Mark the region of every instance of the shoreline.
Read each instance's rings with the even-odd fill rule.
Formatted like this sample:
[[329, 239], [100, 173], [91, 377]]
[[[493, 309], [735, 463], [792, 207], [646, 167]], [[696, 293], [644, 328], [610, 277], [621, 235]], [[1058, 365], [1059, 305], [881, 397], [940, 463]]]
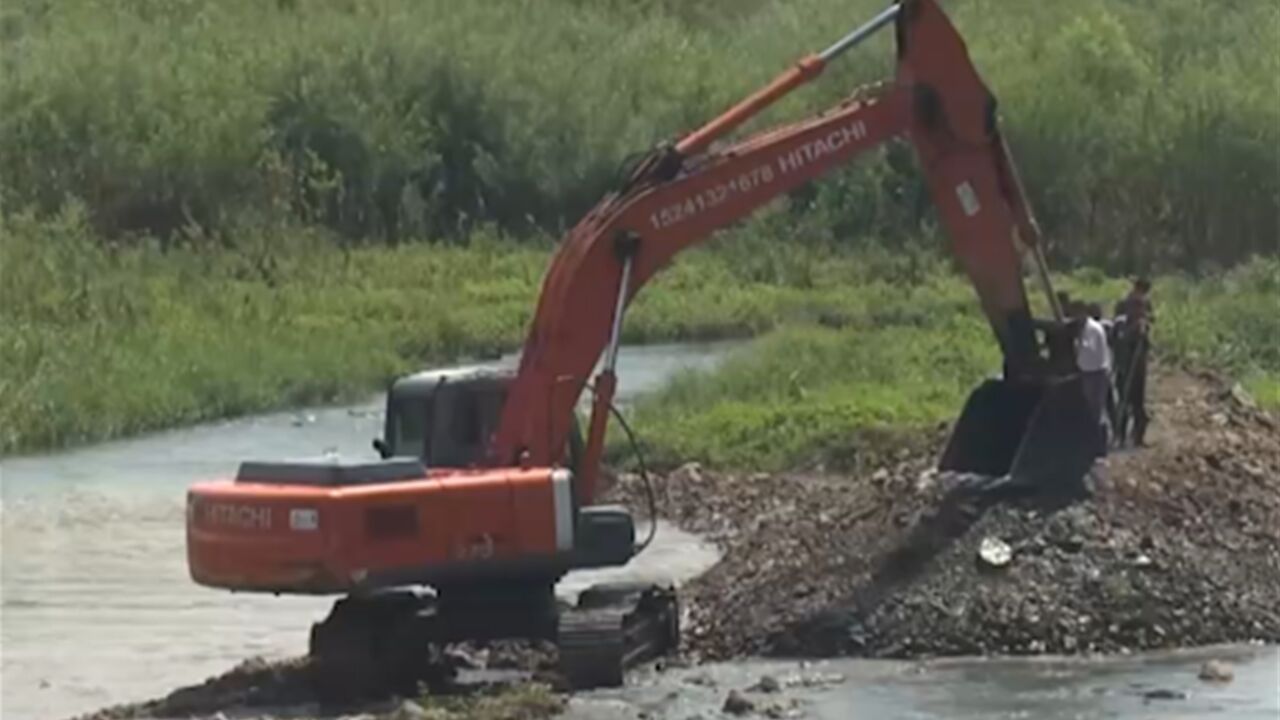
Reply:
[[[925, 656], [1118, 652], [1258, 640], [1280, 642], [1280, 552], [1280, 435], [1273, 415], [1241, 403], [1222, 382], [1160, 367], [1152, 448], [1113, 453], [1091, 480], [1092, 497], [1053, 509], [1023, 502], [982, 503], [961, 494], [954, 503], [948, 479], [931, 470], [932, 454], [901, 450], [901, 458], [858, 477], [816, 474], [723, 474], [689, 464], [659, 480], [660, 512], [687, 531], [702, 533], [722, 547], [723, 561], [688, 586], [683, 595], [691, 612], [686, 645], [699, 658], [856, 656], [911, 659]], [[978, 551], [987, 538], [1005, 545], [1011, 557], [1002, 567], [984, 567]], [[636, 498], [635, 476], [623, 476], [617, 490], [625, 498]]]

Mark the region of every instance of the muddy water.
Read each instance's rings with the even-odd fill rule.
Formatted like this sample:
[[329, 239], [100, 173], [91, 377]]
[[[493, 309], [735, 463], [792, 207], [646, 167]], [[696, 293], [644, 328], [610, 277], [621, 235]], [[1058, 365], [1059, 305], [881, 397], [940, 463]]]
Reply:
[[[1223, 647], [1096, 659], [1049, 658], [984, 660], [966, 659], [925, 662], [839, 660], [810, 663], [756, 661], [714, 665], [635, 676], [624, 690], [598, 690], [573, 698], [567, 720], [677, 720], [728, 717], [720, 712], [729, 690], [736, 689], [757, 706], [755, 717], [801, 717], [813, 720], [883, 719], [920, 720], [1099, 720], [1115, 718], [1142, 720], [1275, 720], [1280, 717], [1280, 647]], [[1197, 679], [1198, 668], [1209, 658], [1224, 659], [1232, 665], [1235, 677], [1229, 684], [1208, 684]], [[766, 674], [777, 680], [782, 688], [773, 694], [749, 690]]]
[[[184, 539], [184, 491], [189, 482], [233, 473], [238, 460], [298, 458], [334, 451], [346, 456], [371, 456], [370, 439], [381, 433], [381, 407], [373, 398], [359, 406], [267, 415], [169, 432], [47, 456], [7, 459], [0, 466], [0, 712], [5, 720], [65, 717], [115, 703], [145, 699], [222, 672], [248, 656], [284, 657], [304, 652], [308, 626], [326, 612], [333, 599], [234, 594], [198, 587], [187, 578]], [[624, 348], [619, 359], [619, 396], [623, 401], [656, 387], [681, 368], [712, 366], [736, 346], [732, 343]], [[693, 576], [715, 560], [714, 549], [672, 528], [662, 528], [654, 545], [627, 569], [651, 577]], [[590, 578], [566, 577], [564, 595], [610, 573], [595, 572]], [[509, 355], [491, 364], [509, 365], [516, 360]]]

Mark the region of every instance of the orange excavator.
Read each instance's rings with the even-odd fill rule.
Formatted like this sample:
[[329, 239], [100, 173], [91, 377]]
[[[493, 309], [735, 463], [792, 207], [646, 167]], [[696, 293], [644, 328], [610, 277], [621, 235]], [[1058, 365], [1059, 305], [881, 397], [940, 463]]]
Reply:
[[[619, 684], [627, 667], [678, 646], [679, 610], [673, 588], [635, 583], [589, 587], [571, 607], [555, 600], [556, 581], [574, 569], [625, 565], [642, 547], [629, 511], [596, 500], [623, 315], [631, 299], [673, 256], [769, 202], [884, 143], [903, 138], [914, 147], [945, 230], [1003, 352], [1003, 372], [971, 394], [940, 460], [942, 470], [981, 474], [1036, 488], [1082, 479], [1092, 464], [1095, 424], [1078, 382], [1054, 359], [1047, 327], [1061, 327], [1062, 315], [1051, 289], [1037, 228], [997, 123], [996, 102], [971, 64], [964, 42], [934, 0], [901, 0], [818, 55], [809, 56], [705, 126], [648, 154], [564, 239], [551, 261], [516, 371], [467, 370], [425, 372], [398, 379], [388, 391], [384, 437], [374, 442], [382, 458], [368, 462], [244, 462], [233, 479], [197, 484], [188, 493], [187, 543], [190, 574], [200, 584], [239, 591], [343, 595], [326, 619], [312, 627], [310, 652], [327, 685], [357, 692], [412, 682], [438, 649], [451, 642], [508, 638], [546, 639], [557, 643], [563, 675], [576, 687]], [[864, 89], [819, 115], [725, 143], [726, 135], [788, 93], [819, 76], [830, 62], [874, 33], [891, 25], [897, 34], [897, 70], [893, 80]], [[1057, 322], [1034, 322], [1022, 276], [1025, 262], [1038, 274]], [[584, 443], [574, 410], [590, 385], [591, 412]]]

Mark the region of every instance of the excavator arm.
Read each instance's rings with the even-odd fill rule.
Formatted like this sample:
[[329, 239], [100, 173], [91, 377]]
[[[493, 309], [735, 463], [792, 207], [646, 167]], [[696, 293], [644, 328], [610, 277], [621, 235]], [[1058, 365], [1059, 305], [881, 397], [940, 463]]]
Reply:
[[[1032, 249], [1046, 283], [1038, 231], [997, 124], [996, 101], [974, 69], [963, 41], [934, 0], [903, 0], [819, 55], [807, 56], [772, 83], [674, 145], [660, 148], [638, 165], [623, 188], [602, 200], [564, 239], [551, 263], [490, 453], [493, 465], [553, 465], [561, 462], [577, 400], [602, 352], [606, 353], [604, 368], [594, 383], [595, 400], [577, 490], [579, 503], [589, 504], [594, 496], [607, 415], [615, 384], [613, 370], [621, 321], [627, 305], [645, 283], [677, 254], [778, 197], [841, 166], [887, 141], [903, 137], [913, 145], [954, 254], [974, 286], [1005, 358], [1005, 378], [1033, 378], [1043, 370], [1022, 275], [1022, 253]], [[893, 81], [857, 90], [849, 99], [815, 117], [761, 132], [720, 148], [713, 144], [793, 89], [818, 76], [833, 58], [892, 21], [897, 34], [897, 70]]]

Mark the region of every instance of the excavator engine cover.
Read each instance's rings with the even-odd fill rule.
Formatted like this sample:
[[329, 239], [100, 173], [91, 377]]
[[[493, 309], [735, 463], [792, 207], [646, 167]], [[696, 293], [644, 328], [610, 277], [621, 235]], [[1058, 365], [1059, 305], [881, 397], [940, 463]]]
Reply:
[[1082, 481], [1092, 466], [1099, 443], [1098, 421], [1088, 403], [1080, 376], [1039, 383], [994, 379], [986, 381], [971, 393], [953, 430], [939, 463], [941, 470], [1008, 478], [1014, 487], [1057, 494], [1075, 494], [1082, 488]]

